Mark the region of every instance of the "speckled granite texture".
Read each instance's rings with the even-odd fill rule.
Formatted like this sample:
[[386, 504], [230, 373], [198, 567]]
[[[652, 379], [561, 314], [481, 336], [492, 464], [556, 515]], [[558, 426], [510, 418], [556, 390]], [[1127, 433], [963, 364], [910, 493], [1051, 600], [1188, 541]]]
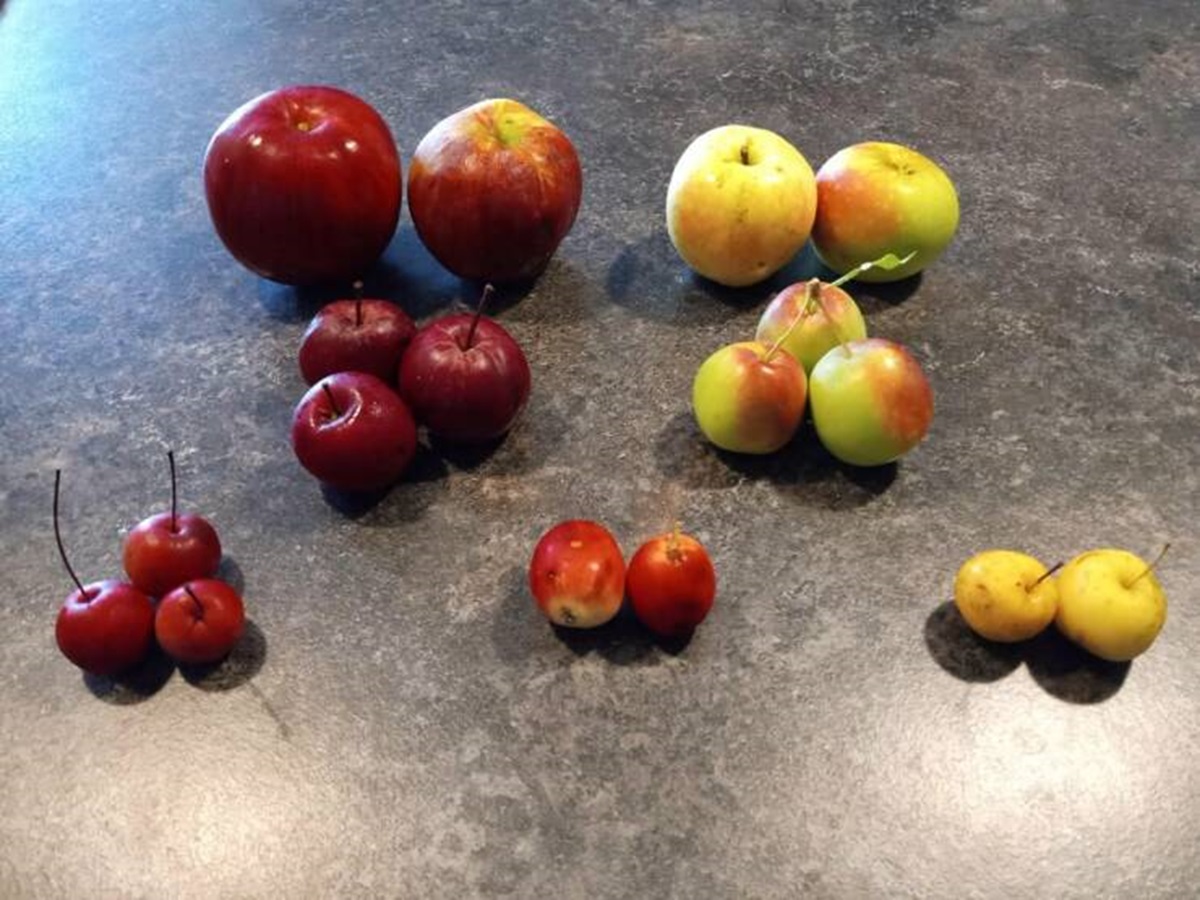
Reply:
[[[1198, 18], [1189, 0], [666, 3], [80, 2], [9, 0], [0, 16], [0, 529], [6, 584], [0, 604], [0, 897], [1110, 898], [1192, 897], [1200, 880], [1200, 611], [1200, 380]], [[231, 109], [266, 88], [306, 81], [339, 84], [371, 101], [394, 129], [404, 160], [438, 118], [487, 95], [515, 95], [556, 120], [575, 140], [585, 166], [585, 205], [549, 271], [525, 296], [506, 295], [498, 316], [528, 350], [536, 386], [521, 426], [489, 457], [424, 451], [410, 480], [373, 506], [325, 497], [290, 455], [286, 425], [303, 388], [293, 356], [307, 319], [326, 296], [260, 282], [225, 254], [208, 223], [198, 169], [209, 134]], [[835, 465], [807, 436], [769, 461], [721, 456], [701, 441], [687, 407], [693, 370], [718, 345], [748, 336], [770, 293], [815, 269], [809, 254], [763, 288], [730, 293], [691, 277], [668, 244], [661, 209], [672, 164], [693, 135], [731, 121], [770, 127], [795, 142], [815, 166], [842, 146], [871, 137], [908, 143], [941, 160], [962, 191], [962, 231], [944, 259], [916, 283], [855, 290], [874, 333], [910, 343], [932, 377], [938, 412], [928, 443], [896, 467], [864, 474]], [[64, 533], [84, 578], [116, 574], [122, 531], [166, 502], [165, 448], [178, 452], [184, 502], [215, 520], [256, 629], [220, 671], [183, 673], [157, 662], [127, 685], [84, 679], [54, 651], [51, 623], [69, 584], [56, 561], [49, 514], [54, 467], [65, 467]], [[1147, 553], [1175, 542], [1160, 574], [1173, 605], [1161, 641], [1133, 666], [1099, 667], [1051, 637], [1005, 653], [973, 641], [947, 603], [958, 563], [986, 546], [1019, 546], [1052, 560], [1108, 543]], [[605, 520], [628, 551], [677, 516], [709, 545], [720, 573], [717, 609], [686, 648], [660, 648], [628, 621], [572, 638], [540, 620], [523, 582], [535, 538], [558, 518]], [[472, 296], [421, 249], [407, 216], [367, 290], [397, 299], [421, 320]]]

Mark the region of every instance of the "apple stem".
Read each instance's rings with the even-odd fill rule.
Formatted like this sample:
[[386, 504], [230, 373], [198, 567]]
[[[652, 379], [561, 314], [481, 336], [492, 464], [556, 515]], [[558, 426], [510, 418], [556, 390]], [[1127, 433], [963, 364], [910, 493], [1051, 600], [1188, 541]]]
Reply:
[[468, 350], [472, 347], [474, 337], [478, 323], [482, 315], [487, 303], [494, 292], [493, 286], [489, 283], [484, 286], [483, 291], [474, 316], [471, 322], [466, 338], [464, 350]]
[[673, 524], [673, 529], [667, 541], [667, 557], [671, 562], [676, 563], [680, 562], [682, 557], [682, 553], [679, 546], [682, 533], [681, 528], [681, 523], [677, 520]]
[[73, 569], [66, 554], [60, 531], [59, 520], [59, 502], [61, 475], [61, 470], [56, 468], [53, 505], [53, 526], [57, 547], [64, 566], [85, 601], [88, 599], [87, 591]]
[[186, 584], [182, 587], [194, 603], [196, 608], [196, 618], [200, 620], [204, 620], [204, 609], [203, 605], [190, 586]]
[[327, 381], [322, 381], [322, 388], [333, 411], [336, 417], [343, 415], [338, 405], [330, 387]]
[[1167, 542], [1152, 562], [1136, 577], [1127, 586], [1131, 586], [1154, 569], [1167, 553], [1171, 546], [1170, 542]]
[[352, 285], [352, 287], [355, 293], [355, 298], [361, 300], [363, 293], [364, 285], [361, 280], [355, 280]]
[[1063, 567], [1064, 561], [1059, 560], [1036, 580], [1031, 587], [1035, 587], [1043, 581], [1047, 579], [1057, 571]]
[[814, 278], [807, 283], [805, 301], [799, 312], [795, 315], [788, 327], [772, 345], [762, 359], [764, 363], [770, 360], [790, 334], [809, 313], [815, 296], [819, 304], [820, 284], [819, 279]]
[[[823, 301], [821, 289], [811, 291], [810, 295], [820, 309], [823, 316], [833, 329], [839, 345], [844, 355], [848, 357], [851, 355], [845, 333], [834, 317], [831, 316]], [[850, 276], [846, 276], [830, 285], [830, 287], [836, 287], [848, 280]], [[813, 279], [810, 285], [814, 282], [819, 283], [818, 279]], [[862, 267], [853, 271], [858, 272]]]
[[168, 459], [170, 472], [171, 494], [171, 529], [172, 533], [177, 533], [178, 529], [177, 524], [177, 487], [176, 468], [174, 459], [173, 450], [168, 450]]
[[750, 165], [749, 145], [747, 144], [742, 145], [740, 149], [740, 160], [742, 165]]

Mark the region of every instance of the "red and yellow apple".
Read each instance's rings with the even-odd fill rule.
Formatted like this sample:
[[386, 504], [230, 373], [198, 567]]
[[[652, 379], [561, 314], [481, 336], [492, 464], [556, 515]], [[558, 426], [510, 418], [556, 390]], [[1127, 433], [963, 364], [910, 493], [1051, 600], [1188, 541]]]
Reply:
[[763, 312], [757, 327], [756, 340], [769, 346], [782, 338], [781, 346], [800, 362], [807, 376], [826, 352], [842, 343], [865, 338], [867, 334], [865, 320], [855, 301], [840, 287], [813, 279], [791, 285], [775, 296]]
[[1103, 548], [1089, 551], [1077, 556], [1064, 566], [1058, 578], [1060, 598], [1056, 620], [1057, 627], [1068, 638], [1096, 656], [1115, 662], [1128, 661], [1146, 651], [1156, 639], [1166, 619], [1166, 597], [1152, 566], [1133, 553], [1121, 549]]
[[768, 278], [791, 260], [809, 238], [818, 201], [813, 171], [803, 155], [783, 137], [765, 129], [729, 124], [709, 131], [692, 140], [674, 167], [667, 192], [666, 211], [668, 233], [675, 248], [690, 267], [703, 276], [724, 285], [738, 287], [751, 285]]
[[806, 376], [802, 367], [786, 350], [753, 341], [727, 345], [709, 356], [698, 370], [693, 383], [693, 407], [697, 422], [704, 436], [721, 449], [740, 453], [765, 454], [778, 450], [792, 439], [802, 420], [807, 394]]
[[913, 149], [893, 143], [867, 142], [842, 149], [821, 166], [816, 176], [817, 208], [812, 230], [813, 245], [822, 261], [837, 273], [847, 272], [861, 260], [874, 258], [887, 251], [916, 256], [907, 263], [894, 269], [874, 268], [858, 276], [862, 281], [892, 282], [915, 274], [935, 261], [952, 240], [959, 222], [959, 204], [956, 189], [947, 174], [934, 162]]
[[869, 338], [843, 344], [827, 352], [813, 369], [809, 381], [812, 418], [819, 438], [828, 451], [843, 462], [860, 466], [875, 466], [894, 461], [918, 445], [927, 433], [933, 414], [933, 399], [931, 387], [919, 364], [901, 344], [878, 338]]
[[410, 167], [408, 185], [410, 211], [420, 240], [443, 266], [461, 278], [500, 282], [525, 281], [540, 274], [574, 223], [582, 198], [582, 171], [575, 147], [563, 131], [524, 104], [510, 99], [488, 99], [461, 110], [440, 121], [418, 144]]

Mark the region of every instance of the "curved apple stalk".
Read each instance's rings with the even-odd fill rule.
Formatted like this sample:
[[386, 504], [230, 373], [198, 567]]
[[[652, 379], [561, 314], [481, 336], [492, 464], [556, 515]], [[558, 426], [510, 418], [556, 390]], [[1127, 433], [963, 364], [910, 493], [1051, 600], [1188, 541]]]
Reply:
[[[819, 307], [833, 328], [840, 344], [843, 348], [848, 342], [835, 317], [830, 315], [824, 305], [820, 295], [820, 279], [814, 278], [808, 282], [805, 302], [787, 328], [773, 344], [763, 359], [768, 360], [773, 356], [803, 319], [812, 314], [815, 308]], [[890, 252], [874, 260], [861, 263], [831, 283], [829, 287], [837, 288], [873, 268], [878, 268], [886, 271], [898, 268], [908, 263], [917, 255], [917, 251], [913, 251], [901, 258]]]

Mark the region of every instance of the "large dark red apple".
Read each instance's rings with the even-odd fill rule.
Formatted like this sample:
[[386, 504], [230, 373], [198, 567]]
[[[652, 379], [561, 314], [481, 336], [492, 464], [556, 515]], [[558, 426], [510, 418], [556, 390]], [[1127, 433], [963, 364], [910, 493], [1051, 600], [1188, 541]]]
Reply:
[[397, 480], [412, 460], [416, 449], [416, 427], [409, 409], [392, 388], [377, 376], [360, 372], [343, 372], [326, 377], [310, 388], [295, 409], [291, 430], [291, 440], [295, 454], [305, 469], [327, 485], [344, 491], [372, 491], [382, 489]]
[[304, 335], [299, 352], [299, 365], [305, 381], [311, 385], [328, 375], [344, 371], [361, 371], [376, 375], [386, 381], [394, 381], [402, 354], [416, 331], [415, 323], [398, 305], [382, 299], [341, 299], [327, 304], [314, 317]]
[[209, 210], [218, 235], [235, 258], [261, 276], [284, 283], [299, 284], [356, 278], [381, 255], [394, 233], [398, 220], [403, 186], [401, 164], [391, 132], [379, 114], [366, 102], [340, 89], [323, 86], [291, 86], [266, 93], [239, 107], [222, 123], [210, 141], [204, 159], [204, 183]]
[[531, 372], [522, 349], [502, 326], [482, 315], [483, 301], [476, 312], [452, 314], [433, 321], [417, 332], [401, 360], [399, 372], [399, 391], [417, 419], [432, 435], [454, 443], [482, 443], [506, 434], [526, 404], [531, 387]]
[[511, 99], [488, 99], [472, 105], [440, 121], [418, 144], [408, 173], [409, 208], [420, 239], [441, 264], [459, 277], [496, 282], [520, 281], [533, 278], [543, 270], [576, 218], [582, 195], [582, 173], [575, 147], [562, 131], [528, 107]]

